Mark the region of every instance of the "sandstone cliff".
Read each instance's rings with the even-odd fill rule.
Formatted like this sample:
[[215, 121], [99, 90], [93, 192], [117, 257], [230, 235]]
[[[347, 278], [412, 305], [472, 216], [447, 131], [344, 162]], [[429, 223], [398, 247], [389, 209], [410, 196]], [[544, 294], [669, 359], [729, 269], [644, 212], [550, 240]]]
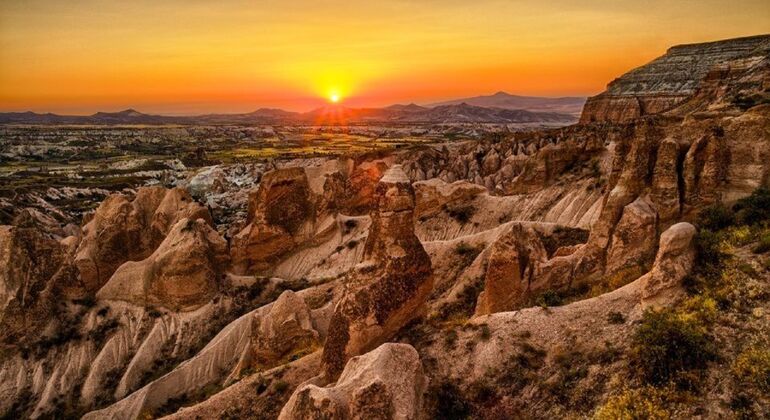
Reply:
[[[669, 49], [666, 54], [641, 67], [632, 70], [610, 83], [605, 92], [588, 99], [580, 119], [581, 123], [600, 122], [628, 122], [645, 115], [658, 114], [670, 111], [683, 103], [709, 84], [732, 73], [735, 78], [737, 73], [750, 74], [760, 67], [766, 68], [770, 49], [770, 34], [705, 43], [675, 46]], [[763, 80], [754, 80], [754, 89], [763, 90]], [[742, 86], [742, 90], [753, 86]]]

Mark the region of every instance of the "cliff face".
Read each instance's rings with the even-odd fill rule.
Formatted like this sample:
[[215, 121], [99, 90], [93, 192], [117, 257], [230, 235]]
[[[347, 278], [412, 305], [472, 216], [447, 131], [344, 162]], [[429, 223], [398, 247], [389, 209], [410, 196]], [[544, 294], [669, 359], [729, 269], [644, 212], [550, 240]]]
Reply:
[[[584, 123], [610, 121], [615, 122], [626, 122], [645, 115], [657, 114], [672, 110], [685, 102], [710, 84], [716, 73], [725, 73], [716, 79], [722, 79], [729, 73], [753, 74], [757, 68], [767, 68], [768, 54], [770, 50], [770, 34], [712, 42], [675, 46], [669, 49], [666, 54], [641, 67], [632, 70], [608, 84], [606, 91], [589, 99], [584, 107], [580, 122]], [[750, 86], [741, 86], [742, 90], [749, 89], [762, 90], [765, 77], [758, 77]]]

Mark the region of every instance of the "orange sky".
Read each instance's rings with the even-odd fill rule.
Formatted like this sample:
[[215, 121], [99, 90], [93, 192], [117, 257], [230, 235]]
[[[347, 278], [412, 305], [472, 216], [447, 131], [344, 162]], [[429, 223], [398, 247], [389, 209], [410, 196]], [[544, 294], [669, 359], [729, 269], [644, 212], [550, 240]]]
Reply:
[[131, 107], [147, 112], [178, 114], [249, 111], [263, 106], [303, 111], [322, 104], [335, 91], [348, 106], [375, 106], [411, 102], [424, 103], [503, 90], [510, 93], [550, 96], [597, 94], [612, 78], [661, 54], [671, 45], [770, 32], [770, 1], [654, 1], [632, 0], [598, 1], [409, 0], [368, 2], [337, 1], [155, 0], [114, 1], [110, 0], [0, 0], [0, 111], [37, 111], [84, 114], [99, 110], [114, 111]]

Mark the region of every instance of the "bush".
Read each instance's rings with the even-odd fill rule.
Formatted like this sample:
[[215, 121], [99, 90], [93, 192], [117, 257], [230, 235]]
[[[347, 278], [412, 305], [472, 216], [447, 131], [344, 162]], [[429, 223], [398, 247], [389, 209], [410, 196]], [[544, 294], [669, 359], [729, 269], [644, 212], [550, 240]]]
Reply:
[[696, 387], [697, 374], [706, 367], [707, 362], [715, 359], [716, 353], [713, 341], [698, 317], [683, 317], [670, 310], [652, 311], [648, 310], [643, 315], [641, 322], [632, 339], [631, 352], [631, 360], [642, 380], [650, 384], [659, 385], [671, 382], [682, 388], [692, 389]]
[[665, 420], [671, 417], [670, 413], [663, 407], [664, 392], [654, 387], [644, 387], [644, 388], [633, 390], [625, 390], [621, 394], [611, 397], [603, 406], [599, 408], [594, 417], [595, 420], [640, 420], [644, 419], [657, 420], [655, 419]]
[[95, 306], [97, 302], [96, 301], [95, 297], [91, 296], [86, 296], [86, 297], [79, 299], [73, 299], [72, 301], [74, 304], [88, 308], [91, 308]]
[[555, 291], [549, 289], [542, 293], [536, 300], [536, 304], [544, 308], [553, 306], [557, 306], [562, 305], [563, 299], [561, 295]]
[[698, 214], [696, 224], [702, 229], [707, 229], [713, 231], [717, 231], [733, 225], [735, 221], [735, 215], [730, 209], [721, 204], [716, 204], [703, 208]]
[[458, 222], [462, 224], [466, 224], [472, 217], [476, 213], [476, 208], [471, 205], [463, 205], [461, 206], [451, 207], [447, 206], [446, 210], [449, 216], [456, 220]]
[[697, 267], [700, 272], [706, 269], [718, 269], [723, 267], [725, 261], [728, 256], [723, 250], [720, 235], [708, 230], [701, 230], [696, 237], [696, 244], [698, 263]]
[[464, 242], [460, 242], [455, 248], [455, 252], [459, 255], [467, 258], [467, 260], [472, 261], [482, 252], [484, 246], [475, 246], [468, 244]]
[[733, 206], [736, 222], [740, 224], [753, 225], [761, 223], [770, 220], [770, 189], [764, 188], [758, 188], [751, 195], [740, 200]]
[[741, 353], [733, 363], [732, 370], [738, 380], [745, 384], [752, 384], [762, 391], [766, 393], [770, 392], [770, 350], [765, 348], [753, 347]]
[[759, 244], [755, 246], [752, 250], [753, 253], [758, 254], [762, 254], [770, 251], [770, 232], [766, 232], [760, 237]]
[[475, 309], [479, 294], [483, 291], [484, 287], [483, 278], [476, 278], [469, 284], [465, 285], [463, 289], [458, 294], [456, 300], [444, 305], [440, 310], [438, 315], [439, 319], [446, 320], [451, 318], [454, 316], [469, 317], [474, 314]]
[[281, 394], [285, 392], [285, 391], [289, 389], [289, 385], [286, 381], [279, 380], [275, 383], [273, 388], [276, 393]]
[[608, 314], [607, 319], [610, 324], [621, 324], [625, 323], [625, 318], [621, 313], [612, 311]]
[[442, 382], [432, 389], [431, 396], [435, 405], [434, 414], [433, 418], [449, 420], [460, 420], [469, 418], [471, 414], [472, 408], [471, 404], [463, 397], [456, 385], [449, 382]]

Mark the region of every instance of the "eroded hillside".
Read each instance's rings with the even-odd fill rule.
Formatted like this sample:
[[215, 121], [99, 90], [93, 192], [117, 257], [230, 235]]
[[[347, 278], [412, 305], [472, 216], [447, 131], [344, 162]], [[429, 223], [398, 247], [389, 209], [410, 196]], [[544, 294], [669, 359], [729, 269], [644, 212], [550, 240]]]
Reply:
[[[426, 418], [688, 418], [765, 417], [769, 415], [770, 331], [770, 104], [765, 103], [770, 75], [766, 36], [697, 47], [676, 47], [652, 66], [629, 73], [677, 90], [676, 105], [638, 113], [617, 102], [612, 89], [588, 102], [581, 125], [545, 130], [497, 134], [475, 139], [344, 157], [285, 160], [251, 172], [225, 164], [201, 169], [173, 189], [155, 186], [110, 195], [77, 227], [33, 209], [19, 209], [12, 224], [0, 227], [0, 412], [11, 418], [68, 417], [130, 419], [150, 417], [304, 419], [335, 418], [421, 419]], [[668, 62], [705, 56], [692, 84], [670, 75]]]

